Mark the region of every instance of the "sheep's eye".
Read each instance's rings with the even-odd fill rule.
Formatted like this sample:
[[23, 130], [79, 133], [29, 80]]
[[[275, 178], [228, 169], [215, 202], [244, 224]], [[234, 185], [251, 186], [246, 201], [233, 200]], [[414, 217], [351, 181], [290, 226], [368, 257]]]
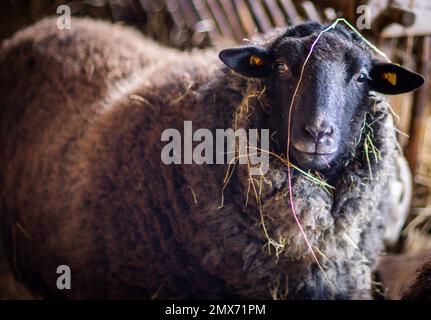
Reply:
[[367, 77], [364, 73], [360, 73], [358, 76], [357, 74], [356, 81], [360, 83], [364, 83], [367, 79]]
[[276, 65], [276, 69], [279, 74], [283, 76], [287, 75], [287, 74], [289, 70], [288, 66], [284, 63], [279, 63]]

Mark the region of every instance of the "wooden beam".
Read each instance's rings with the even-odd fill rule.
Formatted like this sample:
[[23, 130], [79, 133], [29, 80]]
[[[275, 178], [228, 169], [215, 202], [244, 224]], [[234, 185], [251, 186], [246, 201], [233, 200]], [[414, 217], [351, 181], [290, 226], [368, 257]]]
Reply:
[[[429, 85], [427, 80], [426, 84], [414, 92], [412, 110], [412, 114], [410, 124], [410, 138], [405, 152], [413, 175], [415, 174], [418, 162], [418, 155], [423, 138], [425, 129], [427, 112], [426, 108], [429, 89], [428, 91]], [[418, 56], [417, 71], [428, 78], [429, 72], [430, 48], [431, 44], [431, 36], [419, 37], [419, 45]]]
[[400, 7], [395, 5], [391, 5], [386, 8], [377, 15], [372, 22], [371, 28], [368, 33], [377, 41], [378, 41], [384, 29], [393, 24], [397, 24], [403, 27], [403, 28], [410, 27], [415, 23], [416, 16], [414, 12], [405, 8]]

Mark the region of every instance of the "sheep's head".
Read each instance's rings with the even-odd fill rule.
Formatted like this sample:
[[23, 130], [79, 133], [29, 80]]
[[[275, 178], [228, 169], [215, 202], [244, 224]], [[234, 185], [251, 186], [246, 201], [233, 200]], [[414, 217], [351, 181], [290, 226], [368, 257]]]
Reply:
[[[398, 94], [414, 90], [424, 83], [423, 77], [394, 64], [379, 62], [373, 59], [370, 49], [355, 34], [340, 26], [322, 34], [319, 40], [315, 42], [317, 35], [326, 27], [317, 23], [307, 23], [287, 30], [284, 34], [266, 44], [223, 50], [220, 54], [220, 58], [227, 66], [245, 77], [260, 78], [267, 88], [267, 97], [270, 109], [268, 123], [271, 130], [276, 131], [276, 145], [280, 153], [286, 152], [288, 137], [291, 137], [289, 153], [296, 164], [306, 169], [325, 171], [328, 167], [337, 168], [350, 153], [360, 135], [360, 130], [365, 114], [371, 107], [369, 91], [374, 91], [386, 94]], [[314, 42], [315, 46], [303, 70], [300, 85], [298, 85], [304, 63]], [[296, 90], [294, 104], [292, 99]]]

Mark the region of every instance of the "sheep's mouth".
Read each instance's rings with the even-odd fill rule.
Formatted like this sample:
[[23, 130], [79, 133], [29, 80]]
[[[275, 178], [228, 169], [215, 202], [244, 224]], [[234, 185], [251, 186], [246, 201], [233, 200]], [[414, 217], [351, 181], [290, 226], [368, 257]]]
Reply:
[[328, 156], [333, 155], [336, 151], [328, 153], [311, 152], [307, 152], [301, 151], [295, 148], [297, 152], [300, 152], [306, 155], [317, 156]]
[[299, 166], [305, 169], [318, 170], [328, 169], [331, 167], [331, 163], [334, 159], [336, 157], [337, 151], [335, 150], [331, 152], [327, 152], [323, 153], [315, 151], [316, 152], [306, 152], [299, 150], [293, 145], [292, 152], [293, 157]]

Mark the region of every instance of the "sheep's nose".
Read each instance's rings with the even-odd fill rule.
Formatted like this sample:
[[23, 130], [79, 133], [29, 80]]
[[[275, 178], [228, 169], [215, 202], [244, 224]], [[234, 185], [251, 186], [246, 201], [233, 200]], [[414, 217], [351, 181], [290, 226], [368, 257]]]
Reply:
[[332, 135], [334, 131], [332, 126], [326, 123], [317, 124], [309, 123], [311, 124], [307, 124], [304, 128], [304, 131], [317, 143], [319, 143], [324, 137], [328, 137]]

